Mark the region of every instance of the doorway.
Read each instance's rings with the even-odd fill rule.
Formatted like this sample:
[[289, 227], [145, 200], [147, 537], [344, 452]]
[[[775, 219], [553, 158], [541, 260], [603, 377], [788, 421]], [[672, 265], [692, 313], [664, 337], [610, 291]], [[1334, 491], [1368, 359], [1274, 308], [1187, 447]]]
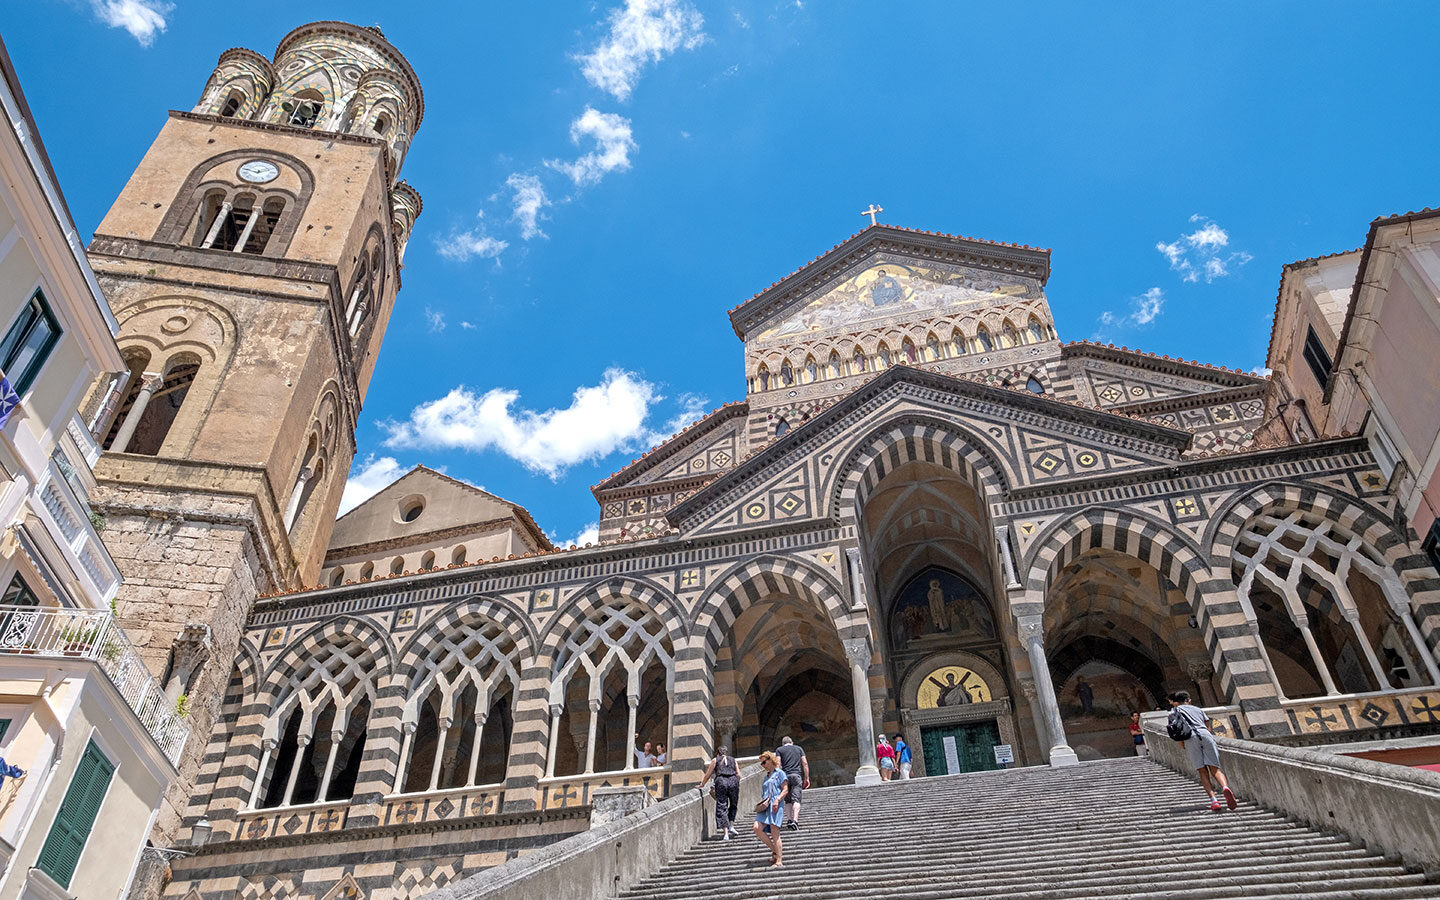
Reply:
[[929, 776], [994, 770], [999, 768], [994, 756], [994, 746], [1002, 743], [996, 719], [982, 721], [923, 727], [921, 731], [925, 771]]

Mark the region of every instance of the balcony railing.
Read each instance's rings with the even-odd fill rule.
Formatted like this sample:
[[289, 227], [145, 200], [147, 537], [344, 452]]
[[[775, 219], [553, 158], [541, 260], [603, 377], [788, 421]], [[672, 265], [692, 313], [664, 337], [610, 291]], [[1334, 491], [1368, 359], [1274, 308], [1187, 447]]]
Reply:
[[188, 724], [177, 714], [175, 701], [165, 695], [156, 680], [141, 660], [123, 629], [109, 611], [27, 607], [0, 605], [0, 658], [22, 656], [92, 660], [98, 665], [166, 756], [176, 765], [189, 734]]
[[90, 603], [103, 604], [117, 593], [121, 579], [121, 573], [101, 541], [92, 523], [88, 505], [79, 497], [71, 481], [65, 477], [63, 458], [57, 449], [46, 477], [37, 488], [44, 519], [55, 540], [73, 556], [73, 566], [89, 596]]

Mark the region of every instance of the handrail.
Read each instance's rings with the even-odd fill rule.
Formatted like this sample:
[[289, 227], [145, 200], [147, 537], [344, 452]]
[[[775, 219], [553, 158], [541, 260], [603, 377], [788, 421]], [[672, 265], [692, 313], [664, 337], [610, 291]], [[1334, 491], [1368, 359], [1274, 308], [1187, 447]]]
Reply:
[[98, 665], [169, 760], [177, 765], [190, 729], [139, 656], [125, 631], [109, 611], [0, 605], [0, 655], [88, 659]]

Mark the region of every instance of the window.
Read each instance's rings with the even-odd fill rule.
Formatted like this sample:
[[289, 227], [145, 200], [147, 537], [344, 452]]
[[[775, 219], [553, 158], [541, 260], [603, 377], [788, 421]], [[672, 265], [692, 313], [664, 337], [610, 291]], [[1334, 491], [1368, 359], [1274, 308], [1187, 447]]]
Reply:
[[389, 129], [390, 123], [388, 116], [382, 113], [376, 117], [373, 123], [373, 131], [377, 134], [383, 137]]
[[61, 332], [58, 322], [38, 288], [12, 324], [0, 345], [0, 368], [17, 394], [24, 395], [35, 379], [48, 356], [60, 338]]
[[462, 564], [466, 562], [467, 556], [465, 545], [460, 546], [456, 547], [452, 554], [452, 564]]
[[338, 587], [342, 585], [344, 581], [344, 567], [342, 566], [336, 568], [332, 574], [330, 581], [330, 585], [333, 587]]
[[243, 102], [243, 96], [237, 92], [232, 92], [228, 97], [223, 105], [219, 114], [222, 117], [232, 117], [236, 116]]
[[421, 570], [430, 570], [435, 568], [435, 553], [432, 551], [427, 551], [422, 555], [421, 562]]
[[390, 568], [390, 574], [395, 575], [399, 575], [403, 573], [404, 569], [404, 557], [397, 556], [392, 561]]
[[3, 742], [6, 735], [12, 722], [12, 718], [0, 718], [0, 742]]
[[360, 575], [361, 579], [369, 579], [373, 576], [374, 570], [374, 566], [373, 562], [366, 562], [361, 566]]
[[1422, 543], [1422, 549], [1432, 566], [1440, 571], [1440, 519], [1433, 520], [1425, 538]]
[[1045, 391], [1043, 385], [1034, 377], [1032, 376], [1027, 378], [1025, 386], [1027, 390], [1037, 395], [1043, 395]]
[[0, 600], [0, 604], [8, 606], [33, 607], [40, 605], [37, 596], [20, 574], [16, 572]]
[[84, 751], [38, 858], [37, 867], [64, 888], [68, 888], [116, 767], [91, 739]]
[[777, 424], [775, 428], [775, 436], [778, 438], [783, 436], [789, 432], [790, 428], [789, 423], [782, 418]]
[[1322, 388], [1328, 384], [1332, 369], [1332, 359], [1312, 327], [1307, 326], [1307, 333], [1303, 349], [1303, 357]]

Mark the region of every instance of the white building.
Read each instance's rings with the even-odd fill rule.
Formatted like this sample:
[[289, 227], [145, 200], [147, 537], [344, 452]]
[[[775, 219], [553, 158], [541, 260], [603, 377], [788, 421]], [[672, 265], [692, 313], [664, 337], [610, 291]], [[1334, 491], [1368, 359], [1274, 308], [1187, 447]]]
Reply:
[[[0, 129], [0, 375], [0, 628], [0, 754], [6, 767], [0, 790], [0, 899], [77, 897], [96, 900], [123, 897], [164, 792], [176, 776], [174, 762], [187, 736], [186, 725], [113, 620], [110, 608], [121, 574], [99, 538], [104, 523], [90, 512], [91, 467], [100, 452], [91, 432], [117, 374], [126, 369], [113, 338], [119, 328], [95, 280], [5, 49], [0, 43], [0, 98], [7, 126]], [[94, 409], [85, 417], [80, 411], [96, 382]]]

